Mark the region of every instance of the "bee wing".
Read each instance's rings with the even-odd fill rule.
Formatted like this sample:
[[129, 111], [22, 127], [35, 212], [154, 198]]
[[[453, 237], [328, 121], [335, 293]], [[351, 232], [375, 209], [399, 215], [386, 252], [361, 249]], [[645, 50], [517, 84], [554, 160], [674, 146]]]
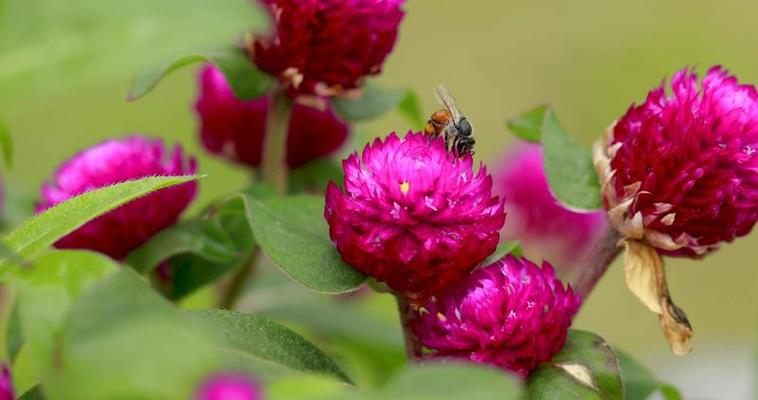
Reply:
[[454, 121], [456, 125], [462, 116], [456, 105], [454, 100], [445, 86], [440, 84], [435, 89], [435, 93], [437, 100], [447, 108], [451, 113]]

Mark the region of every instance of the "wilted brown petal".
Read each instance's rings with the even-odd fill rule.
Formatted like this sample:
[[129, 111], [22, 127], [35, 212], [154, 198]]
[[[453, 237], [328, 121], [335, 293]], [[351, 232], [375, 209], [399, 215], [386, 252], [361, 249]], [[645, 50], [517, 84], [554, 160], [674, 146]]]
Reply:
[[659, 315], [659, 322], [674, 354], [679, 355], [688, 354], [692, 349], [691, 339], [693, 331], [684, 311], [672, 302], [668, 289], [663, 262], [662, 258], [652, 246], [642, 241], [627, 239], [623, 241], [625, 249], [624, 262], [626, 281], [629, 288], [650, 310]]

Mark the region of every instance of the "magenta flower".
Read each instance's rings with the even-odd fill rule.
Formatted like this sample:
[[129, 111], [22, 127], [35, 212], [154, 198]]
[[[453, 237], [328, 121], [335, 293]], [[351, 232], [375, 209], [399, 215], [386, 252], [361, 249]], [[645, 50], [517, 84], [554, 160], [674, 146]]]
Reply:
[[[54, 182], [42, 186], [43, 201], [37, 206], [37, 212], [41, 212], [74, 196], [109, 185], [129, 180], [158, 175], [183, 175], [196, 173], [195, 158], [185, 159], [181, 147], [177, 146], [169, 154], [161, 141], [140, 136], [132, 136], [118, 140], [109, 140], [83, 151], [66, 162], [56, 171]], [[132, 250], [146, 242], [151, 236], [175, 222], [180, 214], [193, 200], [197, 191], [197, 183], [191, 182], [161, 190], [116, 209], [91, 221], [57, 242], [55, 247], [89, 249], [103, 253], [117, 259], [122, 259]]]
[[503, 241], [518, 240], [524, 251], [528, 253], [538, 255], [555, 266], [561, 276], [565, 278], [574, 274], [596, 242], [607, 228], [607, 219], [603, 211], [587, 212], [569, 209], [562, 205], [551, 192], [544, 171], [541, 145], [522, 143], [506, 153], [501, 159], [501, 166], [494, 175], [496, 192], [509, 200], [505, 208], [508, 215], [508, 222], [502, 230]]
[[[222, 73], [214, 66], [206, 65], [199, 74], [200, 92], [195, 106], [200, 124], [200, 137], [205, 148], [212, 153], [221, 155], [245, 165], [256, 167], [260, 164], [262, 148], [270, 100], [269, 96], [247, 101], [243, 101], [236, 98]], [[287, 164], [294, 169], [312, 160], [332, 153], [344, 143], [349, 133], [349, 127], [328, 107], [324, 112], [304, 105], [295, 104], [292, 111], [287, 141]]]
[[12, 380], [10, 369], [7, 365], [3, 364], [0, 368], [0, 400], [14, 400], [15, 398], [14, 390]]
[[441, 295], [430, 300], [425, 308], [420, 309], [411, 322], [414, 333], [423, 346], [432, 351], [431, 357], [466, 359], [478, 363], [485, 363], [500, 367], [525, 377], [541, 363], [550, 360], [564, 345], [571, 322], [580, 305], [580, 299], [568, 286], [565, 290], [550, 265], [545, 262], [541, 269], [529, 260], [509, 255], [491, 265], [475, 271], [464, 280], [451, 287]]
[[257, 382], [242, 374], [220, 374], [210, 378], [207, 382], [200, 387], [196, 394], [195, 400], [262, 400], [262, 390]]
[[601, 177], [604, 182], [604, 200], [612, 224], [626, 237], [645, 240], [665, 254], [685, 256], [699, 256], [718, 247], [720, 242], [729, 242], [750, 232], [758, 217], [758, 158], [755, 154], [758, 147], [758, 94], [754, 86], [738, 84], [737, 79], [718, 66], [709, 70], [699, 89], [696, 73], [686, 70], [677, 71], [672, 80], [673, 95], [667, 95], [663, 84], [650, 92], [644, 104], [631, 107], [609, 132], [608, 140], [596, 149], [596, 159]]
[[308, 94], [320, 96], [332, 96], [360, 86], [364, 76], [379, 74], [385, 59], [394, 46], [398, 32], [398, 26], [405, 14], [401, 8], [405, 0], [260, 0], [270, 11], [276, 25], [274, 34], [266, 37], [258, 36], [250, 50], [251, 55], [258, 67], [279, 79], [289, 90], [291, 94]]
[[433, 293], [459, 280], [494, 251], [499, 240], [499, 231], [505, 220], [503, 201], [492, 195], [492, 180], [482, 165], [475, 174], [471, 155], [459, 159], [447, 151], [441, 138], [431, 139], [420, 133], [409, 132], [402, 140], [393, 133], [384, 142], [379, 139], [366, 146], [361, 158], [355, 153], [342, 163], [345, 173], [344, 192], [332, 182], [327, 189], [325, 215], [330, 227], [330, 235], [345, 262], [362, 272], [388, 284], [395, 291], [406, 293]]

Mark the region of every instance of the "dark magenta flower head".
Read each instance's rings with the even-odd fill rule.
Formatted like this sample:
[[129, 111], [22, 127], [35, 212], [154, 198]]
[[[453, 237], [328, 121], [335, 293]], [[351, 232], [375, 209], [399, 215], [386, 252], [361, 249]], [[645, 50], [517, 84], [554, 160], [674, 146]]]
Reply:
[[729, 242], [750, 232], [758, 217], [758, 94], [753, 85], [740, 85], [735, 77], [718, 66], [710, 69], [699, 86], [695, 72], [686, 69], [678, 72], [672, 78], [672, 94], [668, 95], [663, 84], [651, 91], [643, 104], [633, 107], [609, 130], [607, 140], [596, 147], [595, 155], [598, 171], [604, 184], [604, 200], [612, 225], [626, 237], [645, 240], [664, 254], [695, 257], [717, 248], [720, 242]]
[[422, 345], [431, 351], [430, 357], [463, 359], [497, 366], [525, 377], [541, 363], [550, 360], [552, 356], [563, 348], [572, 319], [580, 305], [580, 299], [570, 287], [564, 288], [560, 280], [556, 278], [553, 268], [546, 263], [539, 267], [527, 259], [514, 257], [509, 255], [484, 268], [476, 270], [465, 279], [429, 301], [426, 306], [418, 311], [411, 321], [413, 331]]
[[[195, 106], [199, 122], [200, 138], [204, 147], [213, 154], [217, 154], [242, 164], [255, 167], [261, 163], [261, 155], [271, 96], [265, 96], [257, 99], [245, 101], [236, 98], [222, 73], [215, 66], [207, 65], [201, 69], [199, 76], [200, 90]], [[339, 118], [329, 106], [323, 111], [296, 103], [293, 107], [287, 140], [287, 164], [292, 168], [298, 167], [312, 160], [332, 153], [344, 143], [349, 133], [349, 126]]]
[[366, 146], [361, 157], [356, 153], [344, 161], [344, 192], [333, 182], [327, 187], [325, 217], [330, 227], [330, 235], [345, 262], [362, 272], [386, 284], [395, 291], [405, 293], [433, 293], [459, 280], [495, 250], [505, 218], [503, 201], [492, 195], [492, 180], [483, 165], [474, 173], [471, 155], [458, 158], [447, 151], [441, 138], [431, 139], [423, 134], [410, 132], [402, 139], [393, 133], [383, 141], [379, 139]]
[[380, 73], [385, 59], [393, 48], [397, 38], [399, 25], [404, 15], [402, 8], [404, 0], [260, 0], [268, 8], [274, 21], [275, 30], [271, 36], [257, 36], [249, 51], [259, 68], [275, 77], [289, 89], [290, 95], [304, 94], [320, 96], [333, 96], [361, 86], [363, 77]]
[[[124, 181], [159, 175], [177, 176], [196, 173], [196, 163], [194, 158], [185, 158], [180, 145], [168, 151], [161, 140], [134, 135], [121, 139], [108, 140], [83, 151], [67, 161], [56, 171], [53, 182], [42, 185], [42, 200], [37, 207], [37, 212], [41, 212], [57, 204], [83, 193]], [[175, 223], [181, 213], [193, 200], [197, 191], [197, 182], [189, 182], [184, 184], [160, 190], [142, 198], [135, 200], [91, 221], [57, 242], [55, 247], [89, 249], [106, 254], [116, 259], [122, 259], [132, 250], [143, 244], [154, 234]]]
[[15, 397], [12, 379], [10, 370], [7, 365], [3, 364], [0, 368], [0, 400], [14, 400]]
[[259, 384], [244, 374], [234, 373], [216, 374], [210, 378], [197, 390], [195, 400], [263, 400], [262, 390]]
[[505, 207], [508, 217], [508, 223], [503, 227], [502, 239], [508, 241], [517, 241], [526, 254], [537, 256], [551, 263], [556, 269], [561, 277], [565, 279], [578, 271], [589, 252], [608, 226], [607, 218], [604, 211], [587, 212], [570, 209], [561, 204], [551, 192], [544, 171], [542, 146], [524, 142], [509, 150], [500, 158], [500, 166], [494, 174], [496, 192], [508, 200]]

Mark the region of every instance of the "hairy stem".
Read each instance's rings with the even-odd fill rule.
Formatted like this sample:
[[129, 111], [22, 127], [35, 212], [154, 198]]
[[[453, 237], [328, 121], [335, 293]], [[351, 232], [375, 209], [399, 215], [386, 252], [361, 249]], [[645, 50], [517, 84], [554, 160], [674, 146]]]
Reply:
[[259, 259], [258, 254], [258, 247], [256, 246], [251, 255], [249, 261], [234, 274], [224, 292], [219, 304], [220, 308], [232, 310], [236, 305], [256, 267]]
[[612, 263], [619, 254], [621, 249], [618, 244], [622, 236], [614, 229], [609, 227], [600, 239], [595, 245], [582, 264], [581, 271], [575, 279], [572, 285], [576, 293], [580, 295], [583, 301], [586, 299]]
[[397, 302], [400, 321], [402, 326], [407, 356], [410, 362], [420, 359], [422, 354], [422, 346], [413, 332], [410, 323], [411, 308], [406, 298], [401, 295], [396, 295]]
[[287, 145], [287, 139], [290, 119], [293, 104], [284, 91], [278, 90], [273, 93], [269, 109], [265, 135], [264, 134], [262, 157], [260, 168], [261, 175], [264, 182], [270, 185], [280, 194], [284, 194], [287, 192], [288, 176], [288, 168], [286, 163]]

